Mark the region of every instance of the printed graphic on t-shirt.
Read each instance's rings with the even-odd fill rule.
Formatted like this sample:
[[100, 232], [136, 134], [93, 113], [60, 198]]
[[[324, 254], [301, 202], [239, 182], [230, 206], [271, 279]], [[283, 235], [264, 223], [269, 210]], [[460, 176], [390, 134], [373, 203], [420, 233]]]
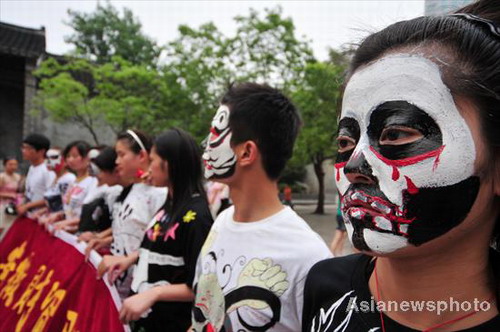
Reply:
[[[274, 264], [272, 259], [267, 257], [260, 258], [240, 256], [231, 264], [219, 265], [218, 260], [224, 256], [224, 251], [216, 252], [202, 250], [203, 260], [202, 271], [196, 286], [196, 297], [193, 312], [193, 331], [233, 331], [230, 320], [225, 317], [235, 313], [240, 324], [247, 329], [253, 331], [257, 330], [264, 331], [272, 327], [280, 320], [281, 304], [280, 296], [288, 290], [289, 284], [287, 272], [278, 264]], [[204, 248], [210, 248], [217, 235], [216, 231], [212, 231], [206, 241]], [[256, 320], [261, 323], [255, 325]]]

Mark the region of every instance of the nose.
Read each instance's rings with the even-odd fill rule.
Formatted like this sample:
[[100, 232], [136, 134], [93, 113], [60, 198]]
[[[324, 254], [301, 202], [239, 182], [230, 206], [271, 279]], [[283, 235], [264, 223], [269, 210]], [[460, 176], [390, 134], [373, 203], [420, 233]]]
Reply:
[[376, 184], [376, 178], [373, 174], [372, 169], [365, 157], [363, 153], [360, 152], [356, 154], [353, 154], [347, 163], [344, 169], [344, 172], [349, 182], [353, 183], [372, 184]]

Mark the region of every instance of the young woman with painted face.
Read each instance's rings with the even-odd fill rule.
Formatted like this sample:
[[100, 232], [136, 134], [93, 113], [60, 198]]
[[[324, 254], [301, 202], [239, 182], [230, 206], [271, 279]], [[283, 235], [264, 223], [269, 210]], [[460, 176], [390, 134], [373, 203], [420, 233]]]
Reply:
[[136, 295], [130, 297], [125, 300], [119, 316], [126, 323], [134, 320], [134, 330], [159, 331], [186, 331], [190, 324], [192, 302], [194, 298], [192, 286], [198, 254], [213, 222], [202, 183], [201, 152], [193, 138], [183, 130], [174, 128], [164, 133], [157, 138], [151, 152], [150, 178], [154, 186], [168, 186], [168, 197], [163, 207], [151, 221], [144, 237], [139, 251], [117, 262], [109, 270], [111, 279], [137, 261], [132, 284], [132, 290]]
[[[111, 252], [113, 256], [107, 255], [103, 259], [99, 268], [106, 270], [121, 256], [125, 256], [138, 251], [149, 222], [164, 204], [167, 192], [166, 188], [156, 188], [147, 184], [143, 183], [143, 175], [149, 168], [149, 155], [152, 145], [151, 139], [145, 134], [137, 130], [128, 130], [118, 135], [115, 150], [117, 155], [116, 162], [116, 168], [124, 188], [112, 209], [112, 231], [113, 241], [111, 245]], [[129, 295], [133, 269], [128, 269], [121, 277], [117, 279], [115, 283], [122, 299]]]
[[[416, 331], [499, 331], [498, 292], [500, 283], [499, 254], [489, 246], [497, 243], [500, 223], [500, 134], [500, 3], [496, 1], [480, 1], [459, 11], [460, 15], [424, 17], [397, 23], [368, 37], [361, 45], [354, 56], [344, 95], [338, 135], [339, 153], [336, 164], [338, 189], [342, 198], [342, 209], [349, 237], [355, 247], [364, 253], [318, 263], [310, 272], [305, 290], [303, 331]], [[380, 312], [370, 306], [372, 297], [380, 302]]]

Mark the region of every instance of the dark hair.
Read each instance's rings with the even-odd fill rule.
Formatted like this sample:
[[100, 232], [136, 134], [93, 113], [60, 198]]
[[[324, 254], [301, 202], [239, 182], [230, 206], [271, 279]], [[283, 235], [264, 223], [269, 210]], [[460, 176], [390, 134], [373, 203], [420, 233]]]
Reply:
[[[491, 26], [497, 26], [497, 34], [500, 29], [500, 1], [494, 0], [481, 0], [460, 9], [455, 12], [475, 15], [483, 20], [452, 15], [432, 17], [420, 17], [412, 20], [399, 22], [371, 35], [364, 40], [356, 52], [351, 65], [350, 74], [354, 73], [359, 67], [367, 64], [381, 57], [391, 51], [402, 50], [410, 47], [419, 46], [445, 57], [447, 62], [451, 62], [450, 66], [440, 65], [443, 76], [443, 80], [453, 94], [470, 98], [476, 104], [489, 150], [493, 160], [493, 167], [500, 167], [499, 161], [500, 143], [500, 95], [500, 36], [491, 31]], [[500, 251], [500, 216], [497, 217], [492, 243], [496, 249]], [[500, 279], [500, 267], [498, 262], [493, 262], [493, 266], [497, 283]], [[497, 300], [500, 300], [500, 285], [497, 285]], [[489, 24], [483, 21], [490, 20]]]
[[3, 159], [3, 164], [5, 167], [7, 163], [12, 160], [16, 160], [17, 162], [17, 158], [13, 156], [8, 156]]
[[77, 150], [80, 156], [85, 157], [87, 157], [88, 152], [90, 151], [91, 147], [87, 142], [79, 140], [70, 143], [66, 146], [63, 152], [63, 157], [66, 159], [72, 148], [75, 147]]
[[47, 151], [50, 147], [50, 140], [45, 136], [41, 134], [33, 133], [24, 138], [23, 143], [27, 144], [31, 146], [37, 151], [43, 150]]
[[277, 179], [283, 170], [287, 161], [291, 158], [295, 141], [301, 124], [300, 116], [296, 108], [288, 98], [278, 90], [264, 84], [248, 83], [241, 83], [230, 87], [221, 100], [221, 104], [227, 105], [230, 110], [229, 124], [232, 134], [231, 144], [238, 144], [248, 140], [254, 141], [258, 147], [262, 157], [263, 167], [270, 179]]
[[173, 128], [158, 136], [153, 143], [157, 154], [164, 160], [168, 162], [168, 173], [173, 191], [173, 197], [171, 201], [167, 200], [167, 208], [173, 220], [178, 217], [177, 214], [181, 212], [183, 205], [189, 201], [193, 194], [199, 194], [206, 200], [206, 194], [202, 182], [202, 172], [201, 151], [197, 143], [189, 133], [177, 128]]
[[[127, 131], [119, 133], [117, 137], [117, 141], [121, 140], [126, 141], [131, 151], [138, 155], [142, 149], [142, 148], [135, 138]], [[133, 129], [128, 129], [131, 131], [138, 137], [146, 150], [147, 153], [149, 153], [151, 149], [152, 145], [152, 140], [150, 136], [139, 130]]]
[[101, 146], [101, 149], [99, 155], [91, 160], [100, 170], [108, 172], [112, 172], [115, 170], [116, 166], [116, 160], [117, 156], [114, 148], [108, 146], [104, 147]]

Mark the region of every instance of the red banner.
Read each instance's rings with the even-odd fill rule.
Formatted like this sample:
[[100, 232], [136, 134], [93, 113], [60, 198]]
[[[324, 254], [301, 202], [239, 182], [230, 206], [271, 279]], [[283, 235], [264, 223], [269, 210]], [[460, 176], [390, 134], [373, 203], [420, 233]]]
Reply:
[[74, 236], [58, 230], [55, 237], [31, 219], [24, 218], [17, 220], [0, 243], [0, 331], [44, 331], [81, 332], [124, 331], [129, 329], [120, 323], [118, 314], [120, 303], [116, 290], [101, 280], [96, 280], [96, 267], [101, 257], [93, 253], [89, 262], [84, 262], [83, 252], [85, 245], [77, 242]]

